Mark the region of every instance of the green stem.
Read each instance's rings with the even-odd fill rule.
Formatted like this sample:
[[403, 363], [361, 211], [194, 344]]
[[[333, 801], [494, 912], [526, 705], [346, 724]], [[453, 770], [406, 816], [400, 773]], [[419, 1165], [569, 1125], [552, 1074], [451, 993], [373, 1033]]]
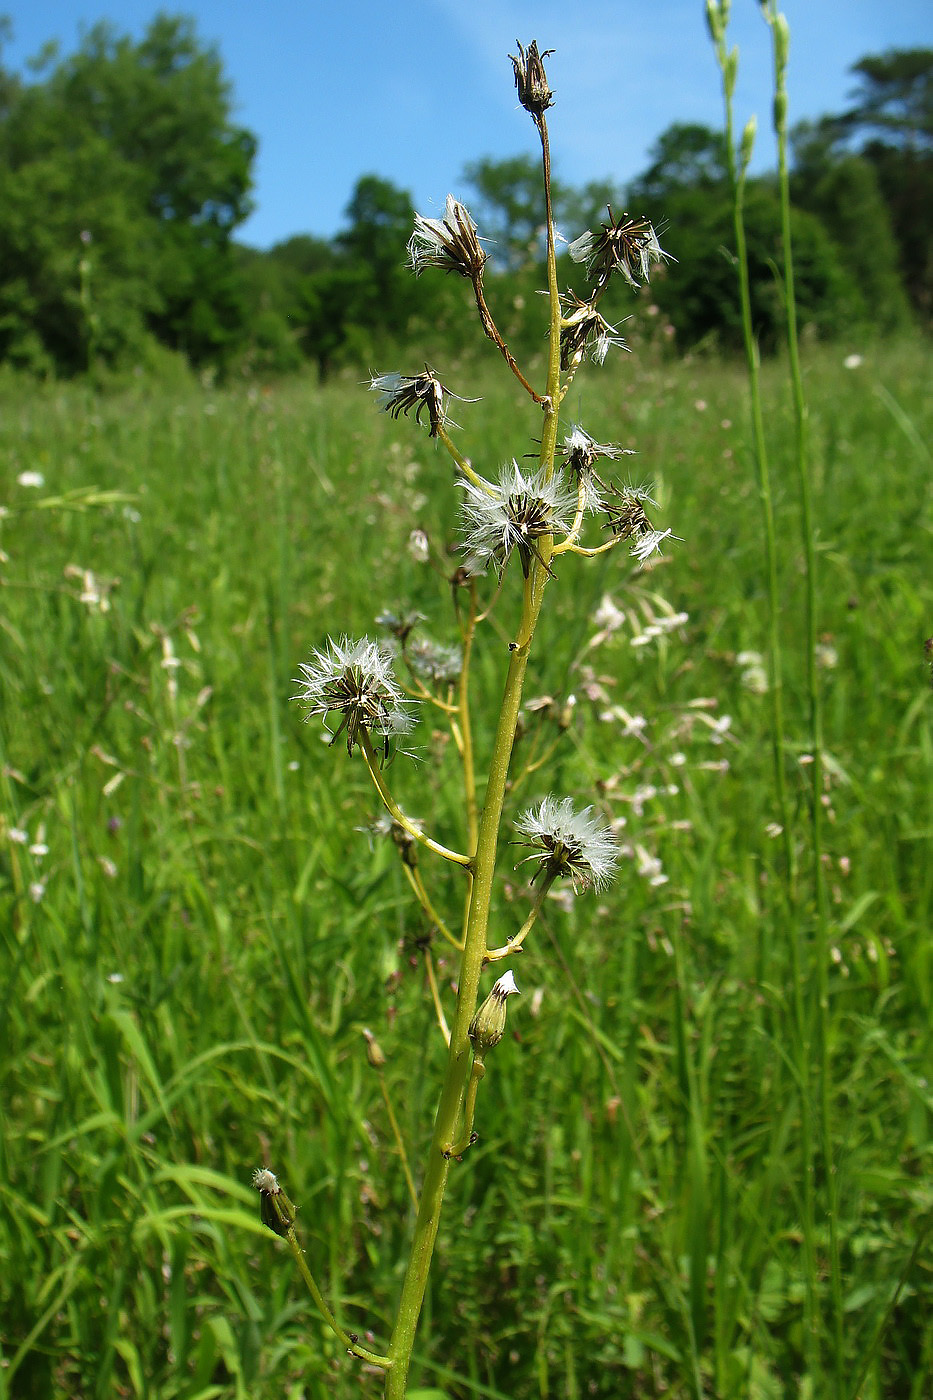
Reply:
[[389, 1350], [391, 1366], [387, 1379], [386, 1400], [404, 1400], [407, 1376], [417, 1324], [424, 1298], [450, 1164], [449, 1152], [455, 1141], [471, 1058], [468, 1030], [477, 1004], [480, 975], [485, 954], [498, 840], [508, 772], [531, 643], [547, 580], [546, 571], [536, 563], [532, 565], [532, 586], [526, 588], [523, 613], [518, 637], [512, 648], [490, 765], [485, 801], [480, 820], [463, 954], [458, 982], [458, 998], [445, 1072], [425, 1174], [411, 1252]]
[[[509, 663], [489, 767], [483, 808], [479, 818], [475, 855], [469, 864], [471, 876], [456, 1008], [445, 1071], [425, 1173], [413, 1241], [388, 1354], [390, 1365], [386, 1380], [385, 1400], [404, 1400], [415, 1335], [426, 1289], [450, 1165], [450, 1151], [454, 1146], [472, 1060], [469, 1028], [477, 1003], [480, 977], [485, 959], [499, 832], [527, 665], [549, 575], [552, 541], [546, 536], [540, 542], [540, 557], [532, 560], [524, 586], [522, 615], [514, 641], [510, 645]], [[542, 116], [537, 123], [542, 144], [547, 221], [550, 333], [547, 390], [543, 398], [532, 391], [500, 342], [510, 366], [543, 409], [540, 462], [549, 477], [553, 472], [557, 437], [560, 313], [550, 189], [550, 160], [546, 125]], [[482, 319], [484, 305], [478, 292], [477, 299]]]
[[478, 1085], [485, 1074], [485, 1066], [482, 1058], [474, 1055], [464, 1106], [460, 1138], [451, 1148], [449, 1156], [459, 1158], [472, 1143]]
[[466, 866], [470, 865], [470, 857], [445, 847], [424, 834], [401, 810], [392, 797], [379, 768], [378, 760], [369, 735], [365, 729], [361, 729], [359, 740], [360, 747], [372, 779], [387, 810], [403, 829], [428, 849], [454, 863]]
[[787, 103], [786, 80], [789, 34], [784, 16], [778, 11], [776, 0], [768, 0], [763, 13], [771, 31], [774, 63], [774, 126], [777, 139], [784, 265], [784, 290], [789, 361], [795, 422], [795, 455], [798, 480], [805, 569], [805, 640], [811, 757], [812, 866], [817, 908], [817, 935], [815, 944], [817, 1001], [816, 1026], [821, 1152], [826, 1181], [830, 1255], [830, 1284], [833, 1307], [836, 1393], [844, 1395], [843, 1356], [843, 1300], [837, 1224], [838, 1190], [832, 1146], [831, 1090], [832, 1078], [829, 1043], [829, 905], [823, 861], [823, 706], [817, 666], [817, 607], [818, 577], [814, 518], [809, 463], [808, 409], [803, 386], [795, 298], [795, 281], [790, 216], [791, 209], [787, 157]]

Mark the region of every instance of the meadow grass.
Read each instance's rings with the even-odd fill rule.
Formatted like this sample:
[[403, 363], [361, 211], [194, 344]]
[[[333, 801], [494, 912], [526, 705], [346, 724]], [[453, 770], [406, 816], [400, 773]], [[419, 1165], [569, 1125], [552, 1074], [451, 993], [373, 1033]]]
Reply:
[[[389, 1055], [384, 1080], [416, 1171], [423, 1155], [443, 1053], [425, 990], [424, 931], [395, 856], [355, 830], [377, 813], [365, 772], [288, 704], [298, 666], [329, 632], [370, 633], [382, 608], [418, 607], [443, 642], [447, 583], [405, 550], [414, 523], [444, 549], [455, 491], [449, 462], [424, 434], [380, 416], [357, 383], [298, 380], [264, 388], [142, 384], [100, 397], [86, 388], [1, 385], [2, 520], [0, 889], [2, 1058], [0, 1396], [45, 1397], [378, 1396], [382, 1380], [347, 1358], [308, 1306], [286, 1248], [261, 1225], [249, 1173], [268, 1162], [298, 1202], [305, 1249], [341, 1322], [382, 1342], [391, 1324], [412, 1209], [377, 1074], [366, 1063], [365, 1025]], [[515, 769], [515, 809], [553, 790], [598, 798], [603, 816], [626, 819], [622, 875], [613, 896], [548, 908], [516, 970], [523, 992], [484, 1095], [480, 1140], [452, 1176], [411, 1393], [467, 1397], [822, 1397], [836, 1374], [850, 1397], [923, 1397], [933, 1375], [929, 1236], [933, 744], [924, 638], [933, 630], [929, 346], [908, 340], [888, 347], [810, 347], [803, 358], [810, 417], [825, 737], [824, 854], [830, 903], [829, 1056], [844, 1355], [832, 1357], [826, 1180], [814, 1159], [815, 1238], [804, 1248], [801, 1120], [818, 1088], [799, 1079], [816, 1024], [815, 903], [804, 877], [790, 928], [763, 674], [767, 588], [742, 370], [713, 358], [682, 362], [644, 353], [574, 386], [564, 414], [599, 439], [637, 448], [632, 477], [656, 480], [663, 518], [684, 541], [648, 571], [612, 553], [586, 567], [561, 559], [525, 693], [561, 702], [528, 718]], [[788, 788], [805, 869], [807, 686], [793, 419], [785, 368], [768, 363], [763, 378], [779, 558]], [[453, 391], [488, 395], [471, 426], [471, 455], [487, 474], [526, 449], [537, 420], [483, 365], [444, 372]], [[419, 730], [420, 764], [392, 769], [403, 803], [456, 845], [463, 819], [443, 735]], [[477, 660], [477, 742], [489, 743], [500, 693], [497, 666]], [[436, 906], [455, 915], [462, 895], [455, 876], [422, 858]], [[524, 872], [504, 859], [497, 905], [523, 899]], [[803, 1026], [794, 1011], [792, 935], [803, 949]], [[825, 1346], [806, 1346], [807, 1300], [825, 1321]], [[447, 1006], [451, 964], [433, 948]], [[559, 739], [540, 790], [534, 763]], [[566, 731], [547, 717], [576, 697]], [[44, 487], [18, 485], [22, 471], [42, 473]]]

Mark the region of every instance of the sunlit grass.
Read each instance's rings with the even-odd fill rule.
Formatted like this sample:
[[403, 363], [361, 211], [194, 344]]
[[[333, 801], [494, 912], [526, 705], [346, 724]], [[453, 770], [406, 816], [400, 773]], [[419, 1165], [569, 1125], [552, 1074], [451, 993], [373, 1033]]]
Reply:
[[[389, 1326], [411, 1206], [362, 1027], [371, 1027], [388, 1055], [387, 1082], [415, 1164], [430, 1130], [427, 1082], [440, 1061], [414, 918], [397, 861], [354, 830], [375, 813], [364, 775], [287, 704], [298, 665], [330, 631], [370, 632], [382, 607], [412, 607], [441, 620], [447, 584], [405, 549], [413, 523], [445, 548], [452, 470], [430, 441], [379, 416], [358, 384], [293, 382], [268, 389], [140, 386], [100, 399], [79, 388], [1, 388], [2, 524], [0, 865], [3, 1257], [0, 1392], [16, 1396], [376, 1396], [380, 1378], [360, 1376], [305, 1307], [285, 1248], [260, 1224], [249, 1173], [265, 1162], [285, 1176], [316, 1271], [347, 1326]], [[528, 694], [578, 702], [539, 791], [533, 772], [513, 795], [516, 810], [554, 790], [587, 798], [598, 783], [603, 816], [626, 819], [620, 893], [566, 910], [556, 900], [516, 971], [523, 991], [486, 1092], [481, 1139], [453, 1178], [421, 1340], [422, 1381], [452, 1396], [777, 1396], [803, 1387], [801, 1187], [789, 966], [767, 710], [753, 653], [764, 651], [765, 577], [741, 371], [721, 362], [640, 356], [572, 391], [565, 423], [638, 450], [632, 480], [655, 477], [663, 524], [686, 540], [647, 574], [612, 556], [585, 571], [562, 559]], [[929, 351], [914, 343], [810, 350], [805, 359], [813, 452], [827, 761], [825, 844], [831, 905], [830, 1034], [848, 1375], [863, 1397], [923, 1396], [933, 1367], [927, 1252], [914, 1252], [929, 1217], [933, 751], [924, 638], [933, 631]], [[803, 596], [790, 405], [781, 366], [766, 365], [764, 379], [779, 549], [791, 803], [807, 802]], [[413, 773], [392, 772], [410, 808], [455, 842], [462, 818], [437, 738], [421, 730]], [[474, 461], [489, 474], [533, 436], [535, 417], [496, 387], [484, 405]], [[479, 667], [478, 741], [489, 742], [499, 681]], [[457, 911], [458, 881], [423, 858], [436, 905]], [[596, 611], [607, 592], [628, 619], [598, 646]], [[38, 505], [88, 486], [122, 494], [110, 504]], [[559, 731], [531, 720], [519, 755], [545, 752]], [[457, 393], [482, 393], [485, 374], [464, 371], [443, 376]], [[506, 858], [499, 905], [525, 895]], [[41, 472], [44, 487], [18, 485], [23, 471]], [[804, 898], [805, 948], [816, 915]]]

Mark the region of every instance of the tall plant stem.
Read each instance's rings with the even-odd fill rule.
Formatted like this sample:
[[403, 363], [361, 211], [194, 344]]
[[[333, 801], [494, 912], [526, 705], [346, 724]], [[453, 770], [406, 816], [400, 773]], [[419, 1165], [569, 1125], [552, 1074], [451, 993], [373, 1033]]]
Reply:
[[768, 0], [763, 13], [771, 31], [774, 67], [774, 127], [777, 139], [784, 268], [784, 292], [789, 363], [795, 423], [795, 455], [800, 504], [800, 519], [805, 568], [805, 634], [810, 743], [812, 866], [817, 911], [815, 956], [817, 963], [817, 1003], [816, 1026], [821, 1152], [826, 1182], [834, 1336], [834, 1374], [837, 1397], [844, 1395], [843, 1356], [843, 1303], [838, 1238], [838, 1190], [832, 1147], [832, 1076], [829, 1040], [829, 906], [823, 859], [823, 710], [817, 663], [817, 615], [818, 575], [810, 468], [808, 412], [801, 369], [797, 323], [787, 155], [787, 109], [786, 76], [789, 42], [787, 25], [774, 0]]
[[546, 571], [535, 562], [525, 594], [525, 602], [518, 636], [512, 647], [479, 828], [463, 953], [458, 982], [458, 997], [441, 1094], [420, 1199], [411, 1252], [389, 1349], [390, 1369], [387, 1376], [386, 1400], [403, 1400], [415, 1333], [424, 1297], [450, 1165], [448, 1153], [454, 1143], [463, 1096], [472, 1061], [468, 1030], [477, 1002], [480, 975], [485, 953], [497, 848], [507, 777], [531, 643], [547, 580]]
[[[472, 1061], [469, 1028], [477, 1003], [480, 977], [487, 948], [487, 938], [499, 832], [528, 659], [549, 576], [550, 539], [541, 539], [540, 559], [532, 559], [525, 582], [521, 618], [515, 638], [510, 644], [509, 663], [489, 768], [483, 807], [479, 819], [476, 849], [470, 867], [472, 876], [465, 922], [464, 947], [458, 979], [458, 997], [440, 1098], [425, 1172], [411, 1250], [390, 1345], [385, 1400], [404, 1400], [413, 1345], [427, 1284], [460, 1115]], [[546, 395], [534, 397], [544, 408], [541, 464], [552, 471], [557, 434], [560, 311], [549, 185], [550, 163], [546, 125], [542, 116], [538, 123], [543, 149], [548, 237], [548, 283], [550, 295], [550, 346]]]

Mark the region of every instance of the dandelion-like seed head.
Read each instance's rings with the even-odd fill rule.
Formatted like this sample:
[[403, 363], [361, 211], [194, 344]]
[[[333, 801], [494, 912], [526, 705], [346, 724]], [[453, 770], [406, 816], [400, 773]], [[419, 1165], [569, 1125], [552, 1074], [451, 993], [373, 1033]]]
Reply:
[[553, 94], [549, 87], [543, 61], [552, 54], [554, 50], [539, 52], [537, 42], [533, 40], [527, 50], [517, 40], [518, 57], [509, 55], [513, 65], [516, 87], [521, 105], [538, 121], [553, 101]]
[[414, 376], [407, 376], [394, 372], [371, 377], [369, 389], [379, 395], [382, 408], [396, 419], [414, 409], [416, 421], [420, 424], [422, 413], [426, 411], [430, 425], [430, 437], [436, 437], [440, 428], [446, 424], [444, 397], [447, 391], [430, 367], [426, 365], [424, 373]]
[[474, 281], [481, 277], [487, 255], [477, 234], [477, 227], [465, 207], [449, 193], [446, 203], [445, 216], [441, 219], [431, 219], [416, 213], [414, 229], [408, 244], [408, 263], [415, 275], [419, 275], [427, 267], [437, 267], [447, 272], [455, 272]]
[[301, 688], [294, 698], [306, 707], [308, 718], [318, 715], [325, 719], [329, 713], [339, 713], [341, 717], [331, 742], [335, 742], [345, 731], [348, 751], [351, 755], [363, 732], [380, 736], [386, 753], [392, 740], [411, 731], [414, 721], [392, 670], [392, 654], [388, 647], [365, 637], [356, 641], [328, 639], [326, 651], [314, 651], [311, 663], [300, 665], [301, 676], [295, 681]]
[[656, 552], [660, 552], [660, 547], [664, 540], [673, 534], [671, 529], [660, 531], [653, 526], [645, 511], [646, 504], [657, 508], [657, 503], [650, 494], [650, 486], [637, 487], [629, 485], [620, 490], [613, 488], [613, 498], [603, 506], [606, 514], [606, 525], [616, 537], [632, 540], [631, 555], [643, 563]]
[[413, 671], [419, 678], [441, 685], [454, 683], [460, 676], [463, 665], [463, 656], [460, 648], [442, 645], [427, 638], [417, 638], [406, 648], [405, 655]]
[[616, 328], [606, 321], [593, 305], [580, 299], [572, 292], [563, 296], [564, 312], [561, 319], [560, 342], [560, 361], [562, 369], [568, 369], [579, 364], [587, 348], [593, 361], [598, 364], [603, 364], [611, 347], [615, 346], [628, 351], [628, 347]]
[[624, 212], [617, 221], [609, 207], [609, 223], [602, 225], [598, 233], [586, 232], [568, 246], [568, 252], [575, 262], [586, 262], [587, 276], [600, 287], [604, 287], [614, 272], [619, 271], [630, 286], [637, 289], [641, 283], [648, 284], [651, 264], [674, 260], [660, 246], [654, 227], [645, 217], [635, 218]]
[[603, 484], [595, 471], [595, 464], [602, 458], [614, 460], [626, 455], [633, 455], [633, 449], [624, 449], [615, 445], [598, 443], [578, 425], [574, 425], [570, 434], [566, 437], [560, 450], [566, 468], [584, 487], [584, 504], [586, 509], [593, 511], [605, 508], [600, 488]]
[[502, 469], [498, 485], [490, 488], [465, 480], [466, 498], [462, 506], [463, 528], [465, 536], [464, 548], [473, 559], [484, 565], [493, 560], [501, 574], [512, 551], [517, 548], [524, 575], [528, 577], [532, 556], [543, 562], [537, 547], [537, 540], [568, 529], [574, 502], [572, 496], [557, 476], [547, 480], [543, 470], [527, 476], [514, 461]]
[[570, 798], [557, 799], [549, 795], [536, 807], [528, 809], [517, 820], [516, 829], [524, 839], [521, 843], [532, 848], [532, 855], [526, 858], [539, 862], [533, 881], [543, 872], [550, 881], [560, 877], [569, 877], [577, 894], [591, 886], [598, 890], [611, 883], [618, 860], [618, 851], [612, 830], [592, 815], [592, 806], [576, 811]]

